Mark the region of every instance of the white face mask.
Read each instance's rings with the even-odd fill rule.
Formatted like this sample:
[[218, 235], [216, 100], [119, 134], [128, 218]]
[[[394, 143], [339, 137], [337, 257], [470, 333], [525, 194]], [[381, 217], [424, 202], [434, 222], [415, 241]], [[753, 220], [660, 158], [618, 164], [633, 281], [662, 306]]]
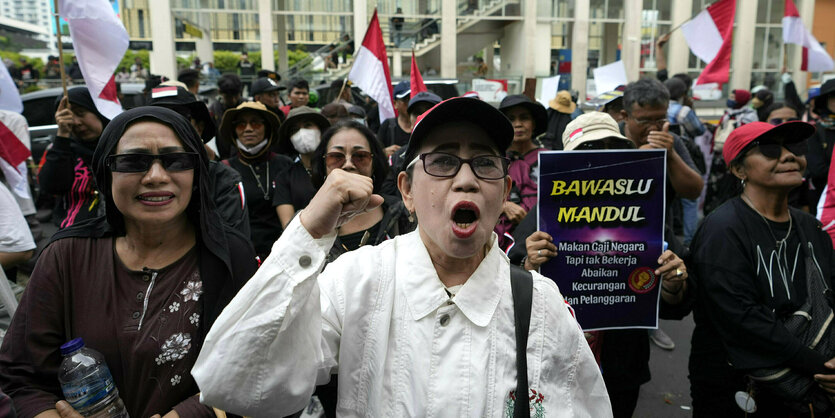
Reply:
[[318, 129], [314, 129], [302, 128], [290, 137], [291, 143], [299, 154], [306, 154], [315, 151], [320, 143], [320, 133]]
[[236, 143], [238, 148], [248, 154], [253, 155], [257, 154], [267, 146], [268, 140], [266, 139], [259, 143], [251, 147], [248, 147], [236, 139]]

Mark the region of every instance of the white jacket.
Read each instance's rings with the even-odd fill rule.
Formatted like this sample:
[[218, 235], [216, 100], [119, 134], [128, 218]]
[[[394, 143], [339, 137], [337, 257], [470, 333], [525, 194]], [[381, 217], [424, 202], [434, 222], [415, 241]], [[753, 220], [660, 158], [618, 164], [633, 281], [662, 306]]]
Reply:
[[[326, 383], [332, 374], [338, 374], [338, 415], [381, 417], [493, 417], [512, 416], [511, 392], [516, 386], [514, 311], [510, 286], [508, 257], [498, 248], [494, 234], [492, 248], [474, 273], [453, 298], [448, 297], [417, 231], [382, 243], [344, 254], [319, 274], [336, 235], [313, 239], [296, 218], [285, 230], [262, 267], [219, 316], [210, 331], [192, 373], [200, 387], [203, 403], [234, 413], [259, 417], [281, 417], [303, 409], [317, 384]], [[527, 355], [532, 417], [607, 417], [612, 415], [603, 379], [582, 333], [554, 282], [534, 272], [534, 289]]]

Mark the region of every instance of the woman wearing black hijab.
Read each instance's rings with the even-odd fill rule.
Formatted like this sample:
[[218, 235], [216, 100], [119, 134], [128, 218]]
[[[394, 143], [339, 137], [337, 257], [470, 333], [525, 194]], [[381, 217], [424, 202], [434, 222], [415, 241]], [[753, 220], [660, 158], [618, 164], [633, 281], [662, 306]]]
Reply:
[[199, 404], [198, 389], [189, 373], [208, 330], [223, 308], [257, 269], [254, 251], [247, 238], [223, 224], [214, 206], [207, 174], [208, 160], [200, 138], [188, 122], [174, 111], [159, 107], [139, 107], [121, 114], [108, 125], [92, 158], [92, 165], [106, 209], [106, 215], [59, 231], [41, 255], [0, 352], [0, 387], [14, 400], [17, 411], [24, 416], [33, 416], [42, 412], [53, 413], [70, 407], [62, 399], [57, 374], [61, 359], [58, 348], [67, 341], [81, 336], [87, 346], [102, 352], [130, 416], [144, 417], [176, 411], [181, 416], [214, 416], [211, 409]]
[[52, 219], [59, 228], [65, 228], [81, 221], [101, 215], [101, 203], [90, 168], [92, 156], [102, 132], [110, 121], [99, 113], [86, 87], [75, 87], [68, 91], [67, 97], [63, 97], [58, 101], [55, 116], [58, 127], [56, 136], [51, 148], [47, 151], [46, 160], [38, 175], [39, 184], [43, 192], [58, 196]]

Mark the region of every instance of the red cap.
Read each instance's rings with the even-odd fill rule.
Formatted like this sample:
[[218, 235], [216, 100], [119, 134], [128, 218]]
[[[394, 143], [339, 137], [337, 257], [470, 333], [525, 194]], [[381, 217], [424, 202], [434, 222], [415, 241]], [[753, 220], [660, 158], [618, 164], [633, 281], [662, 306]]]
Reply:
[[723, 149], [723, 157], [727, 166], [730, 166], [731, 162], [738, 157], [741, 152], [754, 140], [772, 137], [780, 137], [787, 139], [805, 140], [816, 132], [813, 125], [800, 121], [789, 121], [776, 126], [763, 122], [754, 122], [746, 124], [733, 130], [725, 142]]
[[749, 102], [751, 98], [751, 94], [748, 90], [740, 89], [736, 89], [732, 91], [735, 96], [735, 101], [737, 104], [736, 108], [740, 108]]

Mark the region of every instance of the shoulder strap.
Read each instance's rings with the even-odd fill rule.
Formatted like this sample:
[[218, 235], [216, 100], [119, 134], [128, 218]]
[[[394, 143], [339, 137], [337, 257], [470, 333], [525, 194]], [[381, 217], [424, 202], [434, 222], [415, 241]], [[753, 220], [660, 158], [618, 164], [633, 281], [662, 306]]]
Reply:
[[530, 324], [533, 286], [532, 274], [520, 267], [510, 264], [511, 286], [514, 308], [516, 343], [516, 354], [517, 376], [516, 399], [513, 418], [529, 418], [530, 414], [528, 398], [529, 394], [526, 351]]

